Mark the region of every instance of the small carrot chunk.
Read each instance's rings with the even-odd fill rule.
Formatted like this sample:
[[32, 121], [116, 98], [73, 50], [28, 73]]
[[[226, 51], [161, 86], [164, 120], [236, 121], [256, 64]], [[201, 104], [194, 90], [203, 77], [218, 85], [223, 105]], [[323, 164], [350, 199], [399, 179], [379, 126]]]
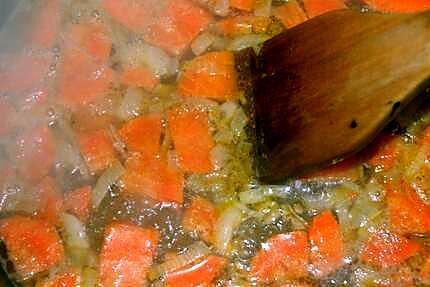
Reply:
[[186, 0], [169, 0], [166, 8], [158, 17], [155, 21], [149, 25], [145, 34], [143, 35], [145, 40], [154, 45], [161, 47], [171, 54], [176, 55], [182, 54], [185, 50], [198, 35], [201, 32], [207, 28], [212, 19], [209, 13], [196, 5], [192, 1]]
[[314, 217], [309, 230], [309, 238], [311, 246], [311, 252], [310, 257], [312, 269], [312, 273], [317, 277], [323, 277], [331, 273], [339, 268], [344, 264], [343, 259], [343, 240], [340, 227], [332, 213], [330, 211], [326, 211]]
[[291, 28], [306, 21], [308, 18], [306, 14], [301, 7], [297, 1], [293, 0], [294, 1], [289, 1], [289, 2], [280, 6], [274, 8], [273, 15], [279, 19], [283, 24], [286, 28]]
[[13, 106], [3, 99], [0, 98], [0, 114], [2, 115], [2, 119], [0, 121], [0, 136], [4, 136], [10, 132], [13, 127], [16, 115], [16, 111]]
[[150, 158], [154, 158], [158, 154], [160, 150], [160, 146], [162, 127], [162, 120], [160, 114], [151, 114], [153, 115], [141, 116], [133, 119], [127, 122], [123, 125], [119, 131], [119, 134], [122, 140], [126, 145], [128, 150], [134, 152], [138, 152]]
[[22, 93], [34, 88], [42, 82], [47, 75], [49, 70], [50, 60], [48, 57], [32, 55], [9, 55], [5, 57], [0, 58], [0, 91], [5, 92], [11, 92]]
[[309, 259], [309, 255], [310, 249], [307, 234], [301, 230], [289, 233], [276, 235], [269, 239], [268, 241], [252, 260], [251, 271], [251, 276], [255, 277], [260, 282], [269, 282], [288, 279], [298, 279], [307, 275], [307, 267]]
[[48, 176], [41, 181], [36, 188], [40, 200], [39, 207], [36, 214], [37, 218], [45, 220], [56, 226], [61, 226], [61, 216], [64, 210], [64, 204], [62, 194], [58, 189], [54, 181], [54, 179]]
[[61, 2], [58, 0], [47, 0], [43, 2], [40, 9], [35, 15], [35, 17], [32, 21], [30, 28], [30, 33], [28, 36], [28, 41], [30, 46], [34, 46], [47, 49], [52, 47], [54, 44], [59, 32], [61, 16], [60, 13]]
[[237, 9], [248, 12], [251, 12], [254, 8], [254, 4], [255, 0], [230, 0], [230, 6]]
[[160, 6], [157, 2], [160, 0], [147, 0], [143, 1], [139, 0], [102, 0], [102, 5], [107, 14], [127, 28], [135, 32], [143, 32], [149, 23], [155, 18], [156, 12], [155, 6], [156, 7]]
[[387, 210], [388, 210], [390, 224], [391, 230], [399, 234], [406, 234], [417, 233], [424, 234], [430, 232], [430, 206], [424, 203], [413, 188], [408, 184], [403, 181], [396, 186], [388, 185], [386, 187]]
[[16, 146], [17, 150], [15, 155], [14, 155], [17, 161], [18, 172], [22, 177], [31, 182], [36, 183], [49, 173], [55, 161], [56, 147], [54, 138], [50, 129], [46, 127], [41, 127], [28, 131], [26, 131], [16, 139]]
[[400, 235], [386, 231], [381, 231], [371, 236], [364, 245], [360, 256], [363, 261], [376, 267], [385, 268], [398, 265], [419, 252], [421, 248], [420, 245], [409, 239]]
[[66, 44], [74, 48], [82, 49], [97, 60], [103, 61], [107, 61], [111, 53], [112, 41], [109, 36], [108, 32], [104, 24], [100, 23], [84, 23], [82, 24], [71, 24], [65, 34]]
[[167, 274], [166, 279], [166, 285], [170, 287], [182, 287], [203, 286], [207, 286], [204, 284], [210, 284], [219, 275], [222, 270], [226, 265], [227, 261], [223, 258], [218, 256], [210, 256], [197, 263], [193, 263], [181, 269]]
[[344, 0], [303, 0], [305, 9], [309, 18], [312, 18], [331, 11], [337, 10], [346, 9], [346, 4], [345, 6]]
[[105, 96], [109, 89], [113, 80], [113, 73], [112, 69], [103, 63], [100, 63], [94, 59], [91, 55], [76, 49], [67, 49], [63, 52], [62, 59], [59, 64], [58, 73], [58, 94], [60, 98], [60, 101], [69, 107], [75, 109], [101, 100]]
[[410, 0], [406, 1], [402, 0], [365, 0], [363, 1], [373, 9], [378, 10], [383, 12], [400, 13], [410, 13], [422, 11], [430, 9], [430, 0]]
[[215, 224], [218, 218], [218, 214], [215, 208], [212, 203], [201, 197], [195, 197], [192, 201], [189, 207], [185, 211], [182, 223], [184, 229], [190, 232], [194, 232], [200, 236], [204, 241], [210, 242], [213, 234]]
[[86, 186], [81, 188], [80, 188], [70, 192], [65, 195], [64, 204], [65, 210], [76, 216], [81, 222], [85, 223], [88, 219], [90, 214], [91, 204], [91, 186]]
[[73, 272], [66, 272], [55, 276], [55, 278], [54, 279], [47, 282], [42, 285], [42, 287], [73, 287], [80, 286], [79, 283], [79, 275]]
[[369, 152], [371, 153], [371, 159], [367, 162], [373, 167], [376, 172], [380, 172], [387, 171], [393, 167], [394, 167], [398, 160], [400, 153], [399, 144], [400, 146], [400, 140], [396, 137], [391, 135], [381, 134], [375, 141], [370, 148]]
[[115, 152], [110, 138], [108, 134], [105, 130], [99, 130], [89, 134], [81, 135], [78, 140], [81, 152], [90, 170], [95, 173], [99, 172], [107, 168], [115, 159]]
[[209, 122], [207, 113], [195, 109], [187, 110], [178, 109], [173, 111], [169, 112], [168, 118], [169, 124], [169, 130], [171, 134], [177, 155], [180, 167], [186, 172], [201, 173], [207, 173], [214, 170], [214, 164], [211, 162], [210, 153], [214, 146], [214, 142], [208, 125]]
[[121, 83], [127, 86], [132, 87], [140, 87], [150, 91], [154, 89], [160, 82], [160, 78], [158, 76], [148, 69], [143, 67], [128, 67], [122, 72], [121, 79]]
[[13, 263], [16, 270], [23, 279], [28, 278], [37, 273], [47, 270], [62, 261], [64, 257], [64, 251], [62, 242], [54, 226], [42, 220], [21, 216], [14, 216], [0, 221], [0, 238], [5, 244], [10, 258]]
[[127, 287], [137, 287], [144, 286], [146, 281], [146, 275], [152, 263], [157, 247], [159, 236], [158, 232], [152, 229], [145, 229], [134, 225], [119, 223], [113, 223], [107, 229], [103, 245], [101, 250], [100, 263], [99, 284], [103, 287], [120, 286]]
[[234, 16], [226, 18], [217, 22], [216, 26], [220, 33], [226, 36], [230, 37], [234, 37], [240, 35], [248, 34], [253, 33], [265, 33], [267, 30], [272, 20], [268, 17], [259, 16], [241, 15], [238, 16]]
[[203, 97], [221, 101], [225, 101], [236, 97], [237, 89], [237, 73], [235, 67], [234, 55], [230, 52], [225, 51], [223, 52], [211, 52], [195, 58], [188, 64], [179, 80], [177, 91], [181, 96], [188, 97]]
[[170, 202], [183, 203], [183, 191], [184, 179], [183, 174], [167, 163], [166, 160], [160, 159], [150, 159], [146, 158], [141, 155], [135, 154], [126, 161], [126, 171], [121, 180], [121, 186], [123, 191], [131, 194], [147, 196], [155, 200], [162, 202]]

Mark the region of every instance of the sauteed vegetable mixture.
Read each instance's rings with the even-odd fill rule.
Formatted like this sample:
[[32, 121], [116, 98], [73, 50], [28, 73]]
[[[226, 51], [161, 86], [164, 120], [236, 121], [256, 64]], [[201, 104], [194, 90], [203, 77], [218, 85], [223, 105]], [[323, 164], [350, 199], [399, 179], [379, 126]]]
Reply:
[[0, 74], [0, 252], [3, 269], [16, 286], [54, 287], [133, 286], [281, 286], [286, 287], [341, 286], [430, 286], [430, 106], [424, 100], [412, 115], [402, 116], [367, 149], [353, 158], [322, 171], [289, 181], [283, 186], [258, 185], [253, 165], [253, 139], [248, 132], [247, 93], [240, 71], [243, 64], [237, 56], [239, 50], [251, 47], [258, 51], [260, 44], [274, 35], [328, 11], [342, 9], [378, 10], [384, 12], [414, 12], [430, 7], [428, 0], [366, 0], [362, 3], [334, 0], [44, 0], [32, 2], [24, 11], [26, 26], [12, 22], [1, 35]]

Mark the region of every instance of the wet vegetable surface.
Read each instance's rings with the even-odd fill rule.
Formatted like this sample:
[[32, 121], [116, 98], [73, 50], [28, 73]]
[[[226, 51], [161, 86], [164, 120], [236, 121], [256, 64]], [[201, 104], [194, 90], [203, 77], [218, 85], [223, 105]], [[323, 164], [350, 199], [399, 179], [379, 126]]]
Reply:
[[275, 186], [261, 185], [257, 182], [254, 165], [252, 104], [249, 100], [249, 60], [265, 40], [314, 16], [335, 9], [395, 9], [403, 11], [427, 8], [427, 1], [411, 1], [411, 6], [395, 1], [368, 1], [369, 7], [360, 2], [320, 1], [215, 0], [211, 1], [93, 0], [42, 0], [23, 7], [0, 34], [0, 253], [3, 270], [14, 285], [43, 287], [64, 286], [190, 286], [430, 286], [429, 220], [430, 210], [430, 108], [427, 94], [405, 112], [367, 149], [352, 159], [326, 169]]

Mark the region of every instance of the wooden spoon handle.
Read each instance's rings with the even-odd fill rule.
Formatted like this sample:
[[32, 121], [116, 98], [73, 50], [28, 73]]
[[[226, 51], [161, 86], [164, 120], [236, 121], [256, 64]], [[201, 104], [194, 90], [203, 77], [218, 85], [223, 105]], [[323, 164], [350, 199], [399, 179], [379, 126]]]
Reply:
[[283, 33], [265, 43], [258, 58], [254, 94], [257, 132], [261, 143], [259, 173], [262, 180], [269, 182], [275, 182], [315, 167], [322, 167], [344, 158], [358, 151], [369, 143], [381, 130], [415, 95], [425, 84], [430, 74], [430, 13], [394, 15], [367, 13], [347, 10], [329, 13], [313, 19]]

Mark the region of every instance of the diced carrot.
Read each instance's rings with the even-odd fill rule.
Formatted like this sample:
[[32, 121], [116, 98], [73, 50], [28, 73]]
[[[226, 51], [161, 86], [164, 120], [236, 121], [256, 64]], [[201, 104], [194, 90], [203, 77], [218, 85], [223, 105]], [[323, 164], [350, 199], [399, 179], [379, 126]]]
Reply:
[[144, 0], [146, 1], [138, 0], [102, 0], [102, 5], [106, 12], [114, 19], [129, 29], [135, 32], [143, 32], [150, 22], [155, 18], [156, 14], [156, 7], [159, 7], [159, 0]]
[[422, 11], [430, 9], [430, 0], [410, 0], [406, 1], [402, 0], [364, 0], [364, 2], [372, 8], [379, 11], [397, 13], [409, 13]]
[[87, 105], [98, 101], [102, 99], [108, 91], [113, 79], [113, 72], [111, 68], [104, 64], [98, 62], [92, 57], [86, 53], [75, 49], [66, 49], [63, 53], [58, 70], [58, 92], [61, 102], [70, 107], [75, 108]]
[[230, 52], [225, 51], [223, 52], [211, 52], [195, 58], [191, 62], [187, 64], [183, 73], [179, 80], [177, 90], [178, 94], [182, 96], [203, 97], [221, 101], [232, 99], [236, 97], [237, 89], [237, 73], [235, 67], [234, 55]]
[[170, 287], [188, 287], [201, 286], [205, 284], [210, 284], [219, 275], [222, 270], [226, 265], [227, 261], [223, 258], [218, 256], [210, 256], [197, 263], [193, 263], [181, 269], [167, 274], [166, 279], [166, 285]]
[[419, 233], [424, 234], [430, 232], [430, 206], [424, 203], [413, 188], [408, 184], [403, 181], [401, 183], [395, 186], [391, 185], [387, 185], [386, 188], [387, 210], [389, 215], [390, 227], [394, 232], [401, 234]]
[[272, 20], [268, 17], [259, 16], [243, 15], [234, 16], [223, 19], [217, 22], [216, 26], [219, 31], [225, 36], [234, 37], [240, 35], [248, 34], [253, 33], [265, 33]]
[[49, 68], [50, 60], [46, 56], [28, 55], [9, 55], [6, 57], [2, 57], [0, 64], [0, 91], [21, 93], [29, 90], [40, 84], [47, 75]]
[[49, 281], [42, 285], [42, 287], [73, 287], [80, 286], [79, 283], [79, 275], [74, 272], [66, 272], [55, 276], [55, 278], [54, 279]]
[[254, 9], [254, 1], [256, 0], [230, 0], [230, 6], [237, 9], [245, 11], [250, 12]]
[[174, 55], [179, 55], [183, 53], [191, 43], [193, 39], [197, 37], [199, 33], [206, 29], [212, 20], [210, 14], [203, 9], [199, 7], [189, 0], [169, 0], [166, 8], [158, 17], [154, 22], [149, 25], [145, 34], [144, 35], [144, 39], [148, 42], [164, 49], [168, 52]]
[[385, 134], [381, 134], [374, 142], [370, 148], [369, 152], [371, 153], [371, 157], [369, 163], [375, 170], [377, 172], [387, 171], [388, 170], [395, 166], [395, 165], [398, 160], [400, 152], [399, 145], [401, 140], [394, 136]]
[[420, 142], [424, 145], [430, 146], [430, 126], [426, 127], [422, 133], [421, 137]]
[[37, 109], [47, 102], [48, 98], [50, 94], [50, 86], [53, 82], [50, 80], [43, 82], [39, 85], [25, 93], [17, 98], [16, 106], [18, 107], [18, 112], [22, 112], [33, 111]]
[[209, 123], [207, 112], [200, 111], [196, 109], [184, 110], [186, 109], [176, 109], [168, 113], [169, 129], [175, 148], [177, 154], [180, 167], [186, 172], [203, 173], [207, 173], [215, 170], [209, 154], [214, 146], [214, 142], [208, 125]]
[[105, 287], [117, 286], [118, 287], [137, 287], [144, 286], [146, 281], [146, 275], [152, 263], [157, 247], [159, 236], [158, 232], [152, 229], [145, 229], [134, 225], [119, 223], [113, 223], [107, 229], [100, 257], [100, 267], [99, 282], [100, 286]]
[[317, 277], [323, 277], [333, 272], [344, 264], [343, 255], [343, 240], [341, 230], [333, 214], [329, 211], [325, 211], [314, 217], [309, 230], [309, 238], [311, 246], [311, 252], [310, 257], [312, 269], [312, 273]]
[[273, 15], [279, 19], [283, 24], [285, 27], [290, 28], [302, 23], [306, 21], [308, 18], [306, 14], [301, 7], [299, 3], [295, 0], [291, 1], [289, 1], [289, 2], [280, 6], [274, 8], [273, 13]]
[[21, 176], [27, 180], [34, 183], [40, 180], [49, 173], [55, 161], [56, 149], [54, 138], [50, 129], [46, 127], [39, 127], [25, 132], [17, 137], [16, 144], [17, 152], [15, 156], [17, 161], [18, 171]]
[[115, 151], [112, 143], [106, 130], [99, 130], [89, 134], [81, 135], [78, 140], [81, 152], [90, 170], [95, 173], [99, 172], [107, 168], [115, 159]]
[[183, 174], [168, 164], [166, 160], [162, 159], [148, 159], [137, 154], [135, 154], [126, 161], [126, 171], [121, 180], [121, 187], [124, 192], [132, 194], [148, 196], [155, 200], [163, 202], [170, 202], [183, 203], [183, 189], [184, 181]]
[[59, 32], [61, 15], [60, 14], [60, 7], [61, 5], [60, 0], [45, 0], [41, 6], [40, 11], [37, 11], [35, 18], [30, 27], [30, 33], [28, 36], [28, 41], [30, 45], [47, 49], [52, 47], [54, 44]]
[[28, 278], [37, 273], [47, 270], [62, 261], [64, 257], [64, 251], [62, 242], [54, 226], [51, 225], [45, 221], [22, 216], [15, 216], [0, 220], [0, 238], [5, 244], [10, 258], [13, 263], [16, 270], [22, 278]]
[[64, 204], [62, 194], [58, 189], [53, 179], [48, 176], [41, 181], [36, 188], [38, 195], [40, 199], [39, 207], [36, 214], [37, 218], [45, 220], [56, 226], [61, 226], [61, 215], [64, 210]]
[[346, 9], [346, 4], [345, 6], [344, 0], [303, 0], [304, 4], [305, 10], [307, 14], [310, 18], [312, 18], [331, 11], [336, 10]]
[[361, 259], [365, 262], [377, 267], [385, 268], [398, 265], [419, 252], [421, 248], [420, 245], [409, 239], [400, 235], [386, 231], [381, 231], [371, 236], [364, 245], [363, 249], [361, 251]]
[[65, 33], [66, 41], [66, 45], [71, 45], [73, 48], [82, 49], [90, 55], [96, 59], [105, 62], [109, 58], [112, 46], [112, 42], [110, 38], [107, 30], [103, 23], [84, 23], [82, 24], [71, 24], [69, 28]]
[[182, 223], [184, 229], [190, 232], [194, 232], [200, 236], [204, 241], [210, 242], [213, 234], [215, 224], [218, 218], [218, 214], [215, 208], [212, 203], [205, 199], [201, 197], [195, 197], [191, 202], [190, 206], [185, 211]]
[[140, 87], [150, 91], [154, 89], [160, 82], [159, 76], [158, 76], [148, 69], [143, 67], [128, 67], [122, 72], [121, 79], [121, 83], [127, 86], [134, 87]]
[[119, 134], [122, 140], [126, 145], [128, 150], [134, 152], [138, 152], [150, 158], [154, 158], [158, 154], [160, 150], [160, 146], [162, 127], [162, 122], [161, 115], [157, 114], [150, 114], [152, 115], [141, 116], [131, 120], [127, 122], [123, 125], [119, 131]]
[[85, 223], [90, 215], [91, 203], [91, 186], [86, 186], [81, 188], [77, 189], [66, 194], [64, 202], [65, 210], [76, 216], [81, 222]]
[[5, 99], [0, 98], [0, 114], [2, 115], [2, 119], [0, 121], [0, 136], [4, 136], [9, 133], [13, 126], [15, 119], [16, 115], [16, 111], [13, 106], [9, 104]]
[[103, 129], [110, 126], [116, 126], [118, 120], [112, 115], [105, 113], [100, 114], [93, 110], [93, 107], [86, 107], [75, 111], [72, 115], [73, 125], [73, 129], [78, 133], [86, 133], [93, 132], [97, 130]]
[[297, 231], [289, 233], [276, 235], [272, 237], [268, 241], [252, 260], [251, 272], [251, 276], [255, 277], [259, 282], [270, 282], [278, 280], [293, 279], [304, 277], [307, 275], [307, 267], [309, 259], [309, 255], [310, 249], [307, 234], [302, 231]]

